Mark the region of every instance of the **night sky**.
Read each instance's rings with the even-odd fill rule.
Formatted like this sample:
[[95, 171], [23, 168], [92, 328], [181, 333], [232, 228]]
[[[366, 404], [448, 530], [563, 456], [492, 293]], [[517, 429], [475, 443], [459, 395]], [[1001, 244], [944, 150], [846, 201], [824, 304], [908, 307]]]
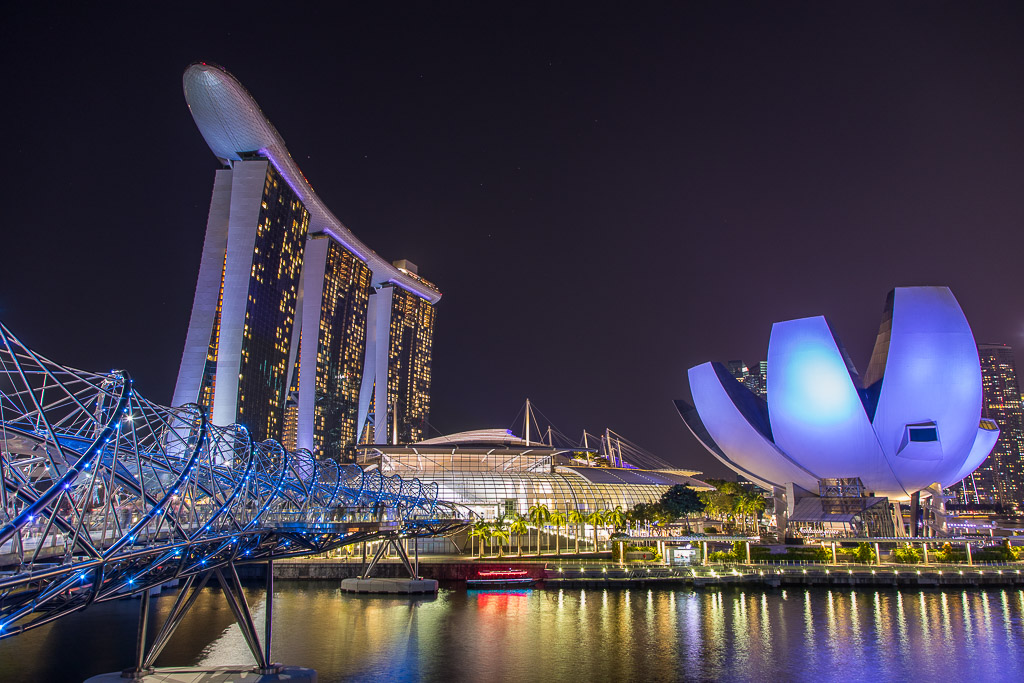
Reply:
[[218, 165], [190, 118], [181, 90], [181, 72], [194, 60], [226, 67], [251, 91], [324, 201], [361, 239], [389, 260], [408, 258], [442, 289], [435, 340], [432, 423], [439, 432], [509, 426], [526, 397], [570, 437], [609, 426], [669, 461], [719, 475], [726, 471], [692, 439], [671, 402], [689, 396], [685, 369], [707, 360], [764, 359], [772, 321], [826, 313], [862, 371], [866, 368], [887, 292], [896, 285], [943, 284], [953, 288], [979, 340], [1024, 346], [1024, 5], [1017, 3], [652, 3], [550, 8], [513, 3], [439, 4], [364, 3], [323, 15], [282, 2], [174, 4], [165, 17], [86, 5], [61, 13], [28, 3], [7, 12], [0, 33], [4, 70], [3, 258], [0, 262], [0, 320], [45, 356], [84, 369], [126, 368], [149, 399], [169, 402], [190, 314], [214, 173]]

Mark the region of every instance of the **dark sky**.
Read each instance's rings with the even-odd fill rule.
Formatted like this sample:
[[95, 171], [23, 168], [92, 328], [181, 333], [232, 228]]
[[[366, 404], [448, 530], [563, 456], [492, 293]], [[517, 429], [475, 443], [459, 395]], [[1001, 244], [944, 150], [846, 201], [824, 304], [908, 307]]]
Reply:
[[358, 3], [323, 15], [281, 3], [175, 3], [164, 17], [85, 3], [63, 13], [26, 3], [6, 15], [2, 26], [4, 163], [0, 319], [32, 346], [58, 361], [88, 369], [126, 368], [151, 400], [169, 402], [190, 312], [216, 163], [183, 103], [181, 73], [192, 60], [224, 65], [250, 89], [327, 205], [364, 241], [388, 259], [409, 258], [443, 290], [436, 331], [432, 422], [440, 431], [509, 426], [527, 396], [566, 434], [611, 427], [668, 460], [718, 474], [724, 472], [683, 427], [670, 399], [689, 396], [685, 369], [706, 360], [763, 359], [773, 320], [828, 314], [860, 368], [865, 369], [888, 289], [899, 285], [946, 284], [957, 294], [979, 341], [1024, 343], [1022, 248], [1024, 244], [1024, 5], [1017, 3], [650, 3], [550, 8], [512, 3], [451, 4]]

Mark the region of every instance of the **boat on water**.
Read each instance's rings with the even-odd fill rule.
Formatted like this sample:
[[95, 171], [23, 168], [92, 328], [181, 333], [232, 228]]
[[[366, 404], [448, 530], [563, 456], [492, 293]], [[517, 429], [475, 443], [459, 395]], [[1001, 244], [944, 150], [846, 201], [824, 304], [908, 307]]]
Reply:
[[526, 569], [511, 569], [505, 570], [479, 570], [476, 576], [466, 580], [467, 588], [479, 588], [513, 586], [531, 586], [536, 582], [535, 578], [529, 576]]

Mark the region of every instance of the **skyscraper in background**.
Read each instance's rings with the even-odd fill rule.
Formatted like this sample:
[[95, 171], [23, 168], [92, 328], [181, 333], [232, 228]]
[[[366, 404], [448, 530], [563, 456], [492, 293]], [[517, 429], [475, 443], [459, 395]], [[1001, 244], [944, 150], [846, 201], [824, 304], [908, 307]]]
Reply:
[[748, 366], [740, 360], [732, 360], [727, 362], [727, 367], [731, 375], [756, 395], [763, 399], [767, 399], [767, 361], [760, 361], [757, 366]]
[[[441, 293], [408, 262], [388, 263], [354, 236], [321, 202], [285, 147], [283, 140], [242, 85], [222, 68], [197, 63], [186, 70], [183, 80], [186, 100], [203, 137], [224, 167], [216, 172], [195, 299], [173, 401], [174, 405], [197, 402], [209, 408], [214, 424], [244, 423], [254, 440], [281, 439], [287, 447], [308, 448], [320, 457], [339, 458], [365, 432], [382, 444], [392, 439], [417, 440], [425, 434], [429, 413], [434, 307]], [[374, 387], [380, 386], [379, 411], [359, 410], [373, 402]], [[395, 430], [373, 429], [372, 417], [381, 425], [394, 424]]]
[[980, 344], [978, 348], [981, 365], [984, 397], [982, 407], [982, 417], [994, 420], [999, 426], [1001, 433], [994, 449], [978, 469], [958, 486], [959, 499], [974, 503], [995, 503], [1021, 506], [1024, 502], [1024, 418], [1012, 347], [1002, 344]]

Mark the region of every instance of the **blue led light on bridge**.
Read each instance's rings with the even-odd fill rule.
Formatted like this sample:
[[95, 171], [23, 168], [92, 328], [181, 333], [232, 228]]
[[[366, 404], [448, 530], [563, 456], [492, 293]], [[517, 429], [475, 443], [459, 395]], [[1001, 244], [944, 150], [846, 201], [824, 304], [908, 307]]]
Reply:
[[[340, 529], [325, 535], [315, 520], [347, 517], [349, 508], [382, 503], [398, 527], [361, 533], [358, 541], [402, 534], [410, 524], [435, 534], [453, 530], [468, 523], [454, 505], [436, 501], [436, 488], [429, 495], [405, 496], [399, 492], [425, 489], [417, 482], [367, 473], [358, 466], [315, 460], [308, 451], [287, 451], [274, 442], [253, 443], [243, 426], [214, 426], [195, 404], [172, 408], [153, 404], [129, 388], [130, 380], [121, 370], [102, 375], [67, 368], [33, 353], [0, 324], [0, 426], [8, 437], [0, 456], [0, 468], [10, 507], [19, 512], [0, 528], [0, 545], [11, 542], [19, 570], [0, 578], [0, 589], [8, 599], [0, 603], [0, 638], [29, 629], [90, 605], [137, 592], [170, 556], [190, 558], [176, 578], [184, 579], [229, 565], [234, 554], [221, 552], [249, 534], [261, 540], [241, 554], [250, 560], [318, 553], [355, 541], [350, 531]], [[79, 461], [87, 454], [102, 455], [86, 482], [104, 481], [104, 504], [96, 506], [90, 486], [74, 486], [82, 472], [37, 466], [40, 448], [69, 463]], [[71, 559], [40, 576], [36, 569], [52, 557], [37, 551], [57, 547]], [[107, 434], [120, 428], [122, 415], [132, 415], [132, 428], [121, 435], [116, 448], [104, 450], [95, 443], [109, 441]], [[302, 546], [291, 550], [292, 540], [281, 542], [281, 519], [287, 520], [287, 534], [303, 537]], [[155, 489], [173, 481], [174, 503], [156, 499]], [[34, 524], [40, 518], [59, 521], [40, 531]], [[78, 579], [83, 585], [72, 593], [61, 588]], [[48, 377], [46, 386], [33, 384], [24, 378]], [[200, 470], [223, 484], [209, 487], [209, 478], [197, 476]], [[407, 520], [411, 515], [432, 517], [429, 522]], [[24, 410], [25, 405], [45, 406], [43, 410]], [[133, 576], [122, 573], [130, 565]]]

